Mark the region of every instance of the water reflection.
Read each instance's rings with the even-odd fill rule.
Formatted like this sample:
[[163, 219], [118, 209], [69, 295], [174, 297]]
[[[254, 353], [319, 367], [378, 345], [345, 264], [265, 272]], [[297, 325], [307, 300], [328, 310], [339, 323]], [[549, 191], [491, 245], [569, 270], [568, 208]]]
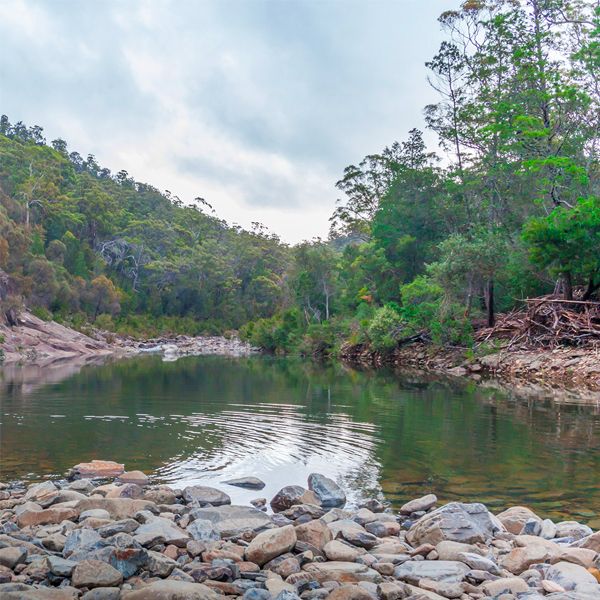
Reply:
[[1, 479], [59, 474], [81, 460], [104, 458], [125, 462], [128, 469], [140, 469], [155, 473], [155, 480], [179, 485], [199, 481], [224, 489], [239, 502], [248, 502], [256, 493], [222, 485], [222, 480], [247, 475], [257, 475], [269, 484], [260, 494], [270, 498], [283, 484], [304, 483], [309, 472], [318, 471], [336, 478], [349, 492], [352, 501], [382, 493], [396, 505], [416, 495], [433, 491], [443, 499], [483, 500], [498, 508], [508, 504], [525, 503], [554, 518], [569, 514], [592, 521], [600, 519], [600, 491], [596, 483], [600, 465], [600, 412], [598, 403], [580, 403], [580, 395], [556, 401], [544, 390], [510, 392], [490, 385], [432, 379], [419, 374], [358, 372], [340, 365], [318, 366], [307, 362], [261, 358], [190, 357], [173, 363], [162, 363], [159, 357], [147, 356], [92, 367], [86, 366], [64, 371], [66, 378], [44, 374], [42, 381], [16, 371], [5, 371], [0, 386], [0, 475]]

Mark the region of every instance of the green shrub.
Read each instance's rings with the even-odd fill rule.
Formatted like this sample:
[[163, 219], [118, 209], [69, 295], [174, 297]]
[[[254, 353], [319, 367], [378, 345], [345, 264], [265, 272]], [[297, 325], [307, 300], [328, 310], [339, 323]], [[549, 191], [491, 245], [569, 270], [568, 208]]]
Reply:
[[372, 347], [379, 352], [389, 352], [395, 348], [397, 344], [398, 333], [402, 325], [402, 318], [394, 308], [388, 305], [377, 309], [367, 331]]

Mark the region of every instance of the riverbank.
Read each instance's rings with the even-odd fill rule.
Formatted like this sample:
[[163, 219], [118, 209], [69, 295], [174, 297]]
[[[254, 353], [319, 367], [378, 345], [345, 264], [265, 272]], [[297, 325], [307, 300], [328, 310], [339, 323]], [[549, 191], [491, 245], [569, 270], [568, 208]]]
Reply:
[[[579, 347], [533, 348], [515, 348], [499, 345], [493, 348], [488, 344], [469, 349], [452, 347], [440, 347], [421, 342], [414, 342], [386, 354], [377, 353], [365, 344], [343, 346], [338, 358], [350, 364], [372, 367], [392, 366], [402, 369], [415, 369], [438, 374], [467, 377], [477, 381], [484, 379], [497, 379], [506, 384], [538, 384], [547, 386], [596, 391], [600, 391], [600, 347], [593, 344]], [[260, 351], [235, 336], [188, 336], [182, 335], [141, 340], [116, 336], [109, 332], [95, 331], [89, 336], [57, 323], [44, 321], [24, 310], [19, 317], [19, 326], [0, 325], [0, 345], [4, 358], [3, 365], [25, 364], [43, 367], [57, 363], [75, 360], [79, 363], [96, 362], [104, 358], [129, 356], [148, 353], [160, 354], [167, 362], [185, 356], [206, 355], [246, 356]]]
[[596, 391], [600, 389], [600, 348], [592, 345], [575, 348], [568, 347], [524, 349], [515, 349], [499, 347], [490, 352], [488, 347], [473, 350], [453, 347], [437, 347], [427, 343], [418, 342], [400, 348], [389, 354], [376, 353], [366, 345], [347, 345], [342, 348], [340, 358], [348, 363], [373, 367], [390, 366], [417, 369], [430, 372], [470, 378], [476, 381], [492, 378], [501, 380], [506, 384], [536, 383], [545, 385]]
[[238, 487], [256, 490], [257, 499], [246, 505], [233, 505], [231, 496], [220, 489], [196, 485], [179, 489], [153, 484], [145, 473], [124, 471], [123, 465], [102, 460], [75, 466], [67, 479], [26, 486], [17, 482], [0, 484], [0, 597], [101, 600], [195, 598], [205, 600], [242, 598], [246, 600], [376, 600], [513, 599], [590, 600], [600, 598], [600, 532], [573, 521], [555, 523], [523, 507], [512, 507], [494, 516], [483, 504], [452, 502], [441, 507], [433, 494], [409, 501], [395, 514], [378, 499], [367, 500], [360, 506], [346, 506], [346, 493], [337, 483], [322, 475], [310, 474], [306, 488], [296, 484], [283, 487], [270, 501], [259, 496], [264, 483], [252, 476], [224, 483], [233, 496]]
[[162, 355], [165, 360], [175, 360], [180, 357], [185, 356], [208, 354], [221, 354], [235, 356], [243, 356], [253, 353], [256, 349], [234, 337], [210, 336], [187, 336], [181, 335], [170, 337], [152, 338], [142, 341], [133, 338], [119, 337], [109, 332], [94, 330], [88, 335], [52, 321], [45, 321], [25, 310], [18, 315], [18, 323], [15, 327], [0, 323], [0, 365], [22, 364], [44, 366], [66, 361], [93, 362], [101, 358], [128, 356], [145, 353], [157, 353]]

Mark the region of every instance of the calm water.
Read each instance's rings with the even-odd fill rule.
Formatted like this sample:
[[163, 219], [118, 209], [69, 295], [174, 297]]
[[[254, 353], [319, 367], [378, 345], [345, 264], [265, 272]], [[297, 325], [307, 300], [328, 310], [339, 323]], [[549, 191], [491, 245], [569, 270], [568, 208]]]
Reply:
[[[168, 363], [150, 355], [99, 366], [0, 370], [0, 480], [61, 475], [72, 465], [95, 458], [112, 459], [153, 474], [154, 480], [179, 486], [198, 481], [224, 489], [239, 503], [261, 495], [270, 498], [284, 484], [304, 484], [309, 472], [318, 471], [334, 477], [348, 490], [352, 503], [364, 497], [383, 495], [395, 505], [432, 490], [442, 499], [482, 500], [495, 509], [520, 502], [531, 506], [544, 516], [558, 517], [570, 515], [600, 528], [600, 404], [550, 400], [541, 393], [527, 399], [472, 383], [451, 383], [402, 374], [358, 372], [339, 365], [321, 367], [301, 361], [252, 358], [195, 357]], [[268, 483], [262, 492], [249, 492], [221, 484], [224, 479], [254, 474]]]

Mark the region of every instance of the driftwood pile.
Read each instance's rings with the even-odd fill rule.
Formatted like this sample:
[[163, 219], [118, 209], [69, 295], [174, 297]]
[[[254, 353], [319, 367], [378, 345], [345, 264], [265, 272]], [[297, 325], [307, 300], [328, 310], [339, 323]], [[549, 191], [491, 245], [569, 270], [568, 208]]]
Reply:
[[523, 308], [499, 315], [494, 326], [479, 330], [476, 334], [476, 341], [481, 342], [497, 339], [508, 341], [508, 347], [530, 348], [541, 347], [600, 345], [600, 301], [566, 300], [550, 295], [526, 300]]

